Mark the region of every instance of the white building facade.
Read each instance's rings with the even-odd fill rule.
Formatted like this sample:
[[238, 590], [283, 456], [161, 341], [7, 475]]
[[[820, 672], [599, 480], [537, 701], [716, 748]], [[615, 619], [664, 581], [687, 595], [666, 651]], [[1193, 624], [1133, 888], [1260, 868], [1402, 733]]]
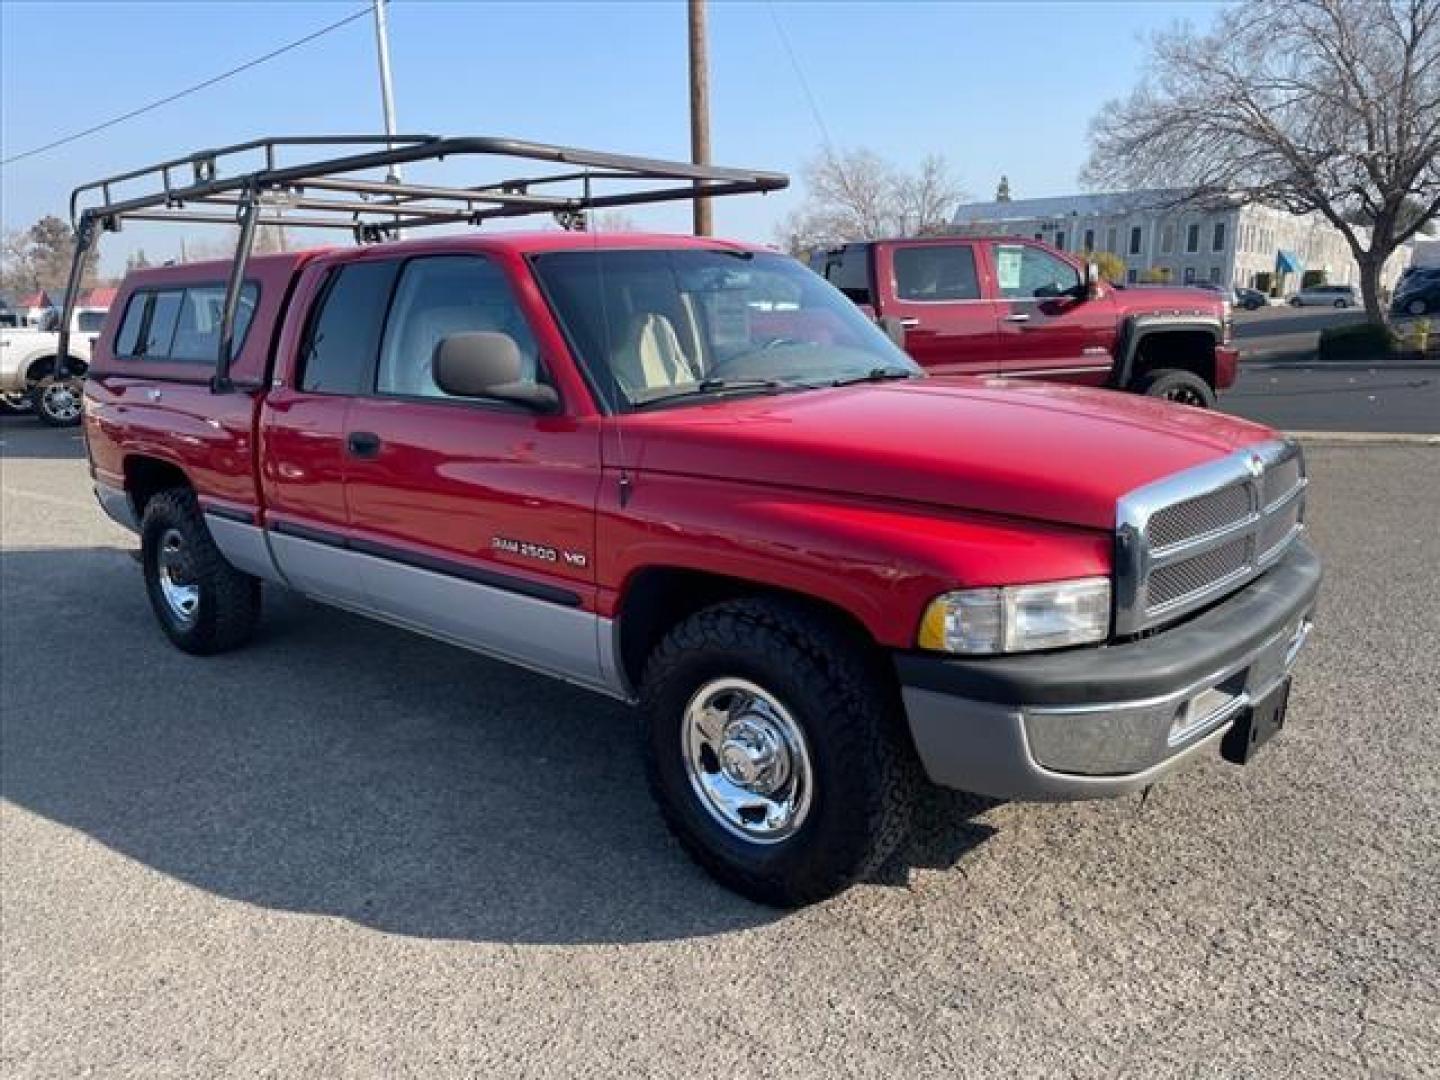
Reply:
[[[1359, 270], [1341, 233], [1317, 214], [1297, 215], [1266, 206], [1221, 204], [1204, 208], [1176, 207], [1177, 192], [1136, 192], [1080, 195], [962, 204], [952, 221], [956, 233], [1030, 236], [1071, 253], [1110, 251], [1124, 261], [1126, 282], [1165, 281], [1177, 284], [1209, 283], [1256, 288], [1278, 295], [1291, 293], [1319, 274], [1327, 284], [1359, 284]], [[1382, 271], [1382, 289], [1391, 289], [1409, 260], [1409, 248], [1400, 248]]]

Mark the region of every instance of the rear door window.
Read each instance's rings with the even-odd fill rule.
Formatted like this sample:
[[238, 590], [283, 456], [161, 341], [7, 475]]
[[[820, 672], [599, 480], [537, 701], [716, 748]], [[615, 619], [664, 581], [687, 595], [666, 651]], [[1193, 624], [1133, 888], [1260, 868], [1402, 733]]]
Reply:
[[[217, 360], [225, 291], [222, 284], [175, 289], [138, 291], [130, 297], [115, 343], [116, 357], [211, 365]], [[233, 353], [239, 355], [258, 302], [258, 286], [248, 281], [242, 287], [235, 318]]]
[[968, 244], [902, 246], [894, 251], [893, 261], [897, 297], [902, 300], [923, 302], [973, 300], [981, 298], [973, 248]]
[[332, 274], [309, 326], [301, 353], [300, 389], [313, 392], [352, 395], [361, 393], [366, 387], [377, 356], [380, 333], [397, 267], [393, 261], [367, 261], [342, 266]]

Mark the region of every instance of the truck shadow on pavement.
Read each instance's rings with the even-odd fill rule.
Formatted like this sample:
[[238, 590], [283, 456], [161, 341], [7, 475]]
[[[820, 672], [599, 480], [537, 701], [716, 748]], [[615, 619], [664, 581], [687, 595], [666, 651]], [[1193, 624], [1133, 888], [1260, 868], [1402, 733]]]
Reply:
[[[336, 916], [392, 933], [430, 938], [545, 943], [664, 940], [727, 932], [777, 920], [785, 913], [750, 904], [708, 880], [669, 838], [647, 794], [631, 711], [606, 699], [273, 590], [267, 594], [264, 629], [250, 647], [225, 656], [199, 660], [173, 650], [153, 623], [135, 560], [117, 548], [6, 551], [0, 557], [5, 623], [5, 675], [0, 684], [0, 791], [18, 807], [82, 832], [148, 867], [216, 895], [276, 909]], [[911, 865], [949, 867], [994, 830], [972, 819], [993, 804], [937, 792], [923, 800], [917, 840], [877, 877], [881, 884], [902, 884]]]

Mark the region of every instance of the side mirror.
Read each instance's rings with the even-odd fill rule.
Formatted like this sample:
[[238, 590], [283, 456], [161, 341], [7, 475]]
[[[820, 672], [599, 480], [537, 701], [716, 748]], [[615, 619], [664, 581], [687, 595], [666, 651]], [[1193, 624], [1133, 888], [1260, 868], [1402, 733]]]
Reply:
[[454, 333], [442, 339], [432, 356], [432, 370], [436, 385], [450, 396], [486, 398], [517, 403], [540, 412], [553, 412], [559, 407], [559, 399], [553, 387], [521, 380], [521, 356], [516, 342], [508, 334], [486, 331]]
[[1102, 279], [1097, 262], [1090, 261], [1085, 264], [1084, 281], [1084, 292], [1087, 297], [1092, 298], [1099, 294]]

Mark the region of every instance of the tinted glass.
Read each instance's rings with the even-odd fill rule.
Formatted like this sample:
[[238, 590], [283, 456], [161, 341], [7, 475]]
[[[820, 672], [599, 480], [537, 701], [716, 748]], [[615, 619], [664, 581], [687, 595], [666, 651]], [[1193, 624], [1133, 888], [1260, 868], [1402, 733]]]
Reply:
[[[169, 353], [169, 359], [213, 363], [218, 356], [225, 292], [224, 286], [190, 287], [185, 292]], [[236, 313], [231, 355], [239, 354], [255, 309], [257, 290], [255, 285], [247, 283], [242, 289]]]
[[309, 328], [302, 350], [301, 388], [308, 391], [345, 394], [359, 394], [376, 356], [379, 336], [396, 267], [393, 262], [365, 262], [344, 266], [333, 275]]
[[432, 364], [437, 348], [447, 336], [466, 332], [485, 331], [506, 334], [516, 342], [521, 358], [520, 382], [541, 382], [537, 346], [502, 271], [488, 260], [470, 256], [446, 256], [413, 260], [407, 264], [397, 288], [381, 354], [375, 390], [383, 394], [449, 399], [434, 379]]
[[126, 312], [115, 343], [114, 350], [116, 356], [129, 356], [134, 355], [145, 319], [147, 305], [151, 294], [144, 292], [133, 293], [127, 304]]
[[820, 385], [879, 372], [911, 377], [920, 371], [847, 297], [790, 258], [774, 254], [691, 249], [630, 251], [565, 251], [535, 256], [536, 272], [574, 348], [605, 396], [618, 406], [642, 406], [669, 398], [704, 400], [707, 393], [738, 389], [761, 392]]
[[82, 311], [77, 314], [77, 328], [80, 333], [96, 333], [102, 328], [106, 313], [102, 311]]
[[1010, 299], [1056, 297], [1076, 289], [1081, 282], [1078, 270], [1066, 262], [1041, 249], [1027, 245], [996, 244], [992, 247], [997, 283], [1002, 295]]
[[823, 275], [853, 303], [872, 303], [869, 268], [869, 246], [853, 244], [828, 254]]
[[980, 294], [973, 250], [969, 245], [924, 245], [897, 248], [894, 253], [894, 266], [897, 294], [900, 299], [918, 301], [968, 300], [979, 299]]
[[178, 320], [184, 294], [179, 291], [155, 292], [150, 308], [150, 314], [138, 354], [148, 358], [159, 359], [167, 358]]

